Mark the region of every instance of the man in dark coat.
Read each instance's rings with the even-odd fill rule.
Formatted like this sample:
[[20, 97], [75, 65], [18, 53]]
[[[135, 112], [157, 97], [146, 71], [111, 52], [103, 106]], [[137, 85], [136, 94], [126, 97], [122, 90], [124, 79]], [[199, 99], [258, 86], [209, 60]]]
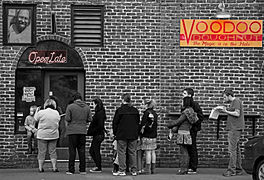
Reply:
[[[197, 173], [198, 159], [197, 145], [196, 140], [198, 131], [202, 130], [201, 129], [201, 124], [204, 119], [203, 113], [201, 108], [198, 102], [194, 101], [194, 106], [193, 108], [194, 110], [197, 114], [199, 120], [194, 124], [193, 123], [191, 130], [190, 128], [190, 132], [192, 139], [192, 145], [188, 147], [188, 151], [190, 158], [189, 165], [188, 174], [195, 174]], [[191, 88], [185, 88], [183, 91], [183, 97], [188, 97], [186, 96], [193, 97], [194, 95], [194, 90]]]
[[139, 129], [140, 117], [139, 112], [136, 108], [131, 105], [131, 98], [130, 94], [126, 94], [122, 95], [122, 103], [121, 107], [118, 108], [115, 113], [112, 126], [113, 126], [113, 133], [117, 142], [117, 150], [119, 165], [119, 171], [115, 173], [112, 174], [114, 175], [121, 176], [125, 176], [126, 175], [125, 171], [126, 167], [126, 153], [129, 153], [128, 154], [131, 170], [132, 175], [137, 175], [136, 170], [136, 157], [137, 141], [139, 133]]

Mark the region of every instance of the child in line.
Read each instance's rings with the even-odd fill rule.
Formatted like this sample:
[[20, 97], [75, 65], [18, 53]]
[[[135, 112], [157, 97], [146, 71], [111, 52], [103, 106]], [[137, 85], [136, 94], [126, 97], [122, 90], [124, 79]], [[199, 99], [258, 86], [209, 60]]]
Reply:
[[144, 173], [144, 163], [143, 159], [144, 155], [144, 150], [142, 150], [142, 140], [140, 136], [137, 141], [137, 166], [138, 174], [140, 174]]
[[[37, 132], [36, 125], [36, 121], [34, 117], [35, 113], [36, 113], [37, 107], [36, 105], [32, 105], [34, 106], [30, 106], [30, 112], [28, 116], [26, 118], [24, 124], [25, 128], [27, 132], [28, 151], [29, 154], [33, 153], [32, 152], [33, 150], [36, 154], [37, 152], [37, 137], [36, 139]], [[34, 138], [34, 148], [32, 148], [32, 141]]]
[[112, 144], [113, 146], [113, 169], [112, 172], [114, 176], [118, 171], [119, 169], [118, 155], [117, 152], [117, 140], [114, 140]]

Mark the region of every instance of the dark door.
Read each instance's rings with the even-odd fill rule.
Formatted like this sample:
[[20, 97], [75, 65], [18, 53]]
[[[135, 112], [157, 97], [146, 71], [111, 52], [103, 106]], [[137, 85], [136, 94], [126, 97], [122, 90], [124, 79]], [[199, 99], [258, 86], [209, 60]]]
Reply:
[[61, 112], [61, 119], [59, 129], [60, 137], [57, 144], [58, 159], [63, 160], [68, 159], [68, 153], [67, 149], [68, 145], [68, 140], [66, 135], [65, 137], [65, 126], [64, 115], [66, 111], [67, 106], [70, 102], [74, 93], [77, 92], [81, 93], [84, 98], [84, 73], [83, 71], [79, 72], [59, 71], [46, 71], [44, 74], [44, 98], [47, 99], [50, 95], [57, 97], [58, 102], [58, 106]]

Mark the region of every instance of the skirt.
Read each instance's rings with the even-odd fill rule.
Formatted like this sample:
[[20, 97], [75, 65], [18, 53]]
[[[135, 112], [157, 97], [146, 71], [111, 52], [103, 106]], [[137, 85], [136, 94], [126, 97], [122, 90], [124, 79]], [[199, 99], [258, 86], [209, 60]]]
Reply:
[[179, 130], [176, 139], [177, 137], [176, 142], [178, 145], [192, 145], [192, 139], [189, 131], [181, 130]]
[[142, 140], [142, 147], [141, 145], [142, 150], [155, 150], [157, 147], [157, 138], [149, 138], [143, 137]]

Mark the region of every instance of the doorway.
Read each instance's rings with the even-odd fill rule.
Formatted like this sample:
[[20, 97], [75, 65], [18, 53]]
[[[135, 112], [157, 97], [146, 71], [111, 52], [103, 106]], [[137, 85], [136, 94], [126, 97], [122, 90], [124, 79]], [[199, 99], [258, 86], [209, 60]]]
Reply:
[[[16, 71], [15, 104], [15, 126], [14, 130], [16, 134], [26, 134], [24, 123], [26, 117], [29, 113], [29, 109], [31, 105], [43, 106], [45, 99], [52, 95], [57, 97], [59, 106], [61, 110], [62, 119], [61, 119], [59, 128], [60, 136], [57, 146], [58, 146], [57, 150], [58, 160], [68, 160], [68, 142], [65, 133], [64, 115], [66, 108], [70, 101], [73, 93], [77, 91], [81, 93], [84, 98], [85, 91], [85, 70], [82, 58], [76, 50], [67, 44], [58, 40], [44, 40], [37, 42], [36, 46], [27, 47], [21, 55], [18, 62]], [[58, 59], [63, 59], [63, 61], [58, 61]]]
[[84, 72], [57, 71], [45, 71], [44, 74], [44, 99], [46, 99], [50, 96], [52, 96], [56, 97], [58, 105], [58, 109], [61, 116], [61, 120], [59, 126], [59, 139], [57, 143], [57, 150], [58, 160], [68, 160], [68, 137], [66, 136], [65, 117], [66, 109], [68, 104], [72, 103], [72, 95], [77, 92], [81, 93], [82, 97], [84, 97]]

